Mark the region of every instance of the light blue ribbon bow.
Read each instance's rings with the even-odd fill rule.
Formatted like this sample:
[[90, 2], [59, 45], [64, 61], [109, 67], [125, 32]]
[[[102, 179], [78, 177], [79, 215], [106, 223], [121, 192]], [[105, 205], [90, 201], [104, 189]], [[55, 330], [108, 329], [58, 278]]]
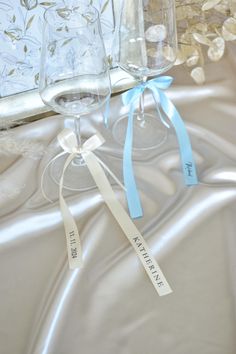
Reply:
[[171, 122], [175, 130], [178, 141], [185, 184], [189, 186], [192, 185], [196, 185], [198, 181], [195, 164], [192, 151], [191, 144], [186, 128], [182, 119], [176, 108], [167, 96], [162, 90], [166, 89], [171, 85], [173, 78], [169, 76], [161, 76], [140, 85], [122, 94], [122, 100], [124, 104], [130, 106], [126, 136], [124, 148], [123, 167], [124, 184], [126, 189], [126, 196], [131, 217], [136, 218], [141, 217], [143, 214], [142, 208], [135, 180], [133, 169], [132, 160], [133, 126], [133, 117], [136, 104], [139, 99], [141, 94], [147, 89], [151, 90], [156, 104], [159, 117], [164, 125], [169, 126], [160, 113], [159, 106], [160, 106], [165, 114]]

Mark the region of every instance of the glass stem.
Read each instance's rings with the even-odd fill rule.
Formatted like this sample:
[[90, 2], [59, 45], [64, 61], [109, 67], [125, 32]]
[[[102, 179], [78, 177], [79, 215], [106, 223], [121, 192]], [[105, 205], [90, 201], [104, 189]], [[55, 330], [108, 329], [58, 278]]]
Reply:
[[[137, 120], [141, 122], [139, 123], [145, 123], [145, 105], [144, 94], [143, 92], [140, 96], [139, 103], [139, 109], [137, 117]], [[147, 81], [147, 77], [145, 76], [140, 80], [140, 84], [142, 84], [146, 82]]]
[[80, 123], [80, 117], [78, 116], [77, 115], [74, 119], [74, 127], [77, 140], [77, 144], [80, 149], [82, 145], [81, 142], [81, 138]]
[[[82, 146], [81, 135], [80, 122], [80, 118], [81, 117], [78, 116], [74, 117], [74, 130], [76, 135], [77, 143], [78, 147], [81, 148]], [[82, 165], [84, 162], [81, 154], [78, 154], [73, 161], [73, 164], [76, 165]]]

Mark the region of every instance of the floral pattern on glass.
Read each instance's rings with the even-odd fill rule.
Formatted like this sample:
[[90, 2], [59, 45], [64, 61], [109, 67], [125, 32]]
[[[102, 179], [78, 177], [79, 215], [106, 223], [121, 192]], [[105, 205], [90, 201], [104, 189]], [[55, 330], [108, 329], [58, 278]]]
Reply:
[[[24, 0], [16, 1], [12, 0], [0, 1], [0, 38], [1, 42], [0, 61], [0, 97], [3, 97], [37, 88], [39, 83], [39, 62], [41, 47], [41, 39], [43, 27], [43, 15], [45, 10], [56, 3], [56, 1]], [[113, 5], [111, 0], [87, 0], [88, 3], [94, 5], [100, 11], [102, 28], [107, 54], [110, 61], [111, 61], [112, 36], [114, 29]], [[68, 6], [76, 6], [78, 0], [64, 0], [65, 8]]]

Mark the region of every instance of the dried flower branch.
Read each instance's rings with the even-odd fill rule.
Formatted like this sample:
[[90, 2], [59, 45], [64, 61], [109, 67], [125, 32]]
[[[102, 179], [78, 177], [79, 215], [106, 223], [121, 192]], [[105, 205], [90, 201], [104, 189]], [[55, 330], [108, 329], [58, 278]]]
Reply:
[[191, 70], [190, 74], [194, 81], [199, 84], [204, 83], [205, 81], [204, 65], [207, 58], [214, 62], [218, 61], [223, 57], [225, 50], [225, 42], [236, 40], [236, 0], [176, 0], [176, 12], [179, 37], [179, 48], [175, 65], [185, 64]]

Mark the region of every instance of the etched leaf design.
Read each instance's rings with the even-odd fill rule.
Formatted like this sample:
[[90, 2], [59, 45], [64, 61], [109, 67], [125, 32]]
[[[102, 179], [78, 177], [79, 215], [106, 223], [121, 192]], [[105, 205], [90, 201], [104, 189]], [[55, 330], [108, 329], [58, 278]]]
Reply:
[[111, 55], [108, 55], [107, 58], [107, 60], [109, 67], [112, 67], [113, 59]]
[[62, 45], [62, 47], [66, 45], [72, 41], [72, 38], [68, 38], [70, 39], [65, 40]]
[[16, 40], [17, 39], [15, 35], [13, 33], [6, 31], [3, 32], [12, 40]]
[[86, 23], [91, 23], [91, 17], [88, 15], [86, 15], [82, 14], [82, 17], [88, 22]]
[[49, 43], [48, 48], [47, 48], [49, 53], [50, 53], [51, 58], [55, 53], [56, 47], [56, 41], [52, 41], [54, 42]]
[[38, 0], [20, 0], [21, 5], [27, 9], [27, 10], [31, 10], [37, 7], [38, 3]]
[[9, 71], [8, 76], [10, 76], [14, 74], [15, 70], [16, 69], [13, 69]]
[[66, 8], [63, 8], [57, 9], [57, 12], [58, 16], [59, 16], [64, 19], [68, 19], [71, 13], [71, 10], [70, 9], [65, 7]]
[[101, 14], [104, 13], [108, 5], [110, 0], [106, 0], [101, 10]]
[[20, 40], [22, 36], [22, 30], [19, 28], [14, 28], [6, 30], [5, 29], [4, 34], [7, 35], [12, 41], [19, 40]]
[[39, 4], [39, 5], [44, 6], [52, 6], [56, 4], [56, 2], [42, 2], [40, 3]]
[[37, 73], [34, 78], [35, 84], [38, 85], [39, 81], [39, 73]]
[[35, 15], [31, 16], [27, 23], [26, 27], [26, 31], [30, 28], [34, 19]]

